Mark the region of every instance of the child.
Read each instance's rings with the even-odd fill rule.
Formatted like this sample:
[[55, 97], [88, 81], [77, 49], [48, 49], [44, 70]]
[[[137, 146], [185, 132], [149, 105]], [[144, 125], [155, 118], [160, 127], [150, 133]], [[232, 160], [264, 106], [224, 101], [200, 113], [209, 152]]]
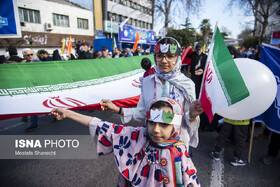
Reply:
[[153, 68], [151, 68], [151, 63], [150, 59], [145, 57], [145, 59], [144, 57], [141, 61], [141, 66], [145, 71], [146, 69], [146, 71], [143, 76], [144, 77], [146, 77], [150, 75], [155, 73], [155, 69]]
[[114, 152], [116, 164], [121, 174], [118, 181], [118, 186], [200, 186], [196, 174], [196, 170], [190, 158], [185, 145], [179, 136], [181, 131], [181, 123], [183, 110], [179, 103], [172, 99], [168, 98], [160, 98], [153, 101], [149, 110], [147, 111], [146, 120], [147, 127], [143, 126], [137, 127], [131, 127], [123, 126], [101, 121], [98, 118], [82, 115], [72, 111], [64, 109], [55, 109], [51, 112], [59, 120], [69, 118], [89, 127], [91, 135], [95, 135], [95, 131], [97, 131], [98, 142], [97, 143], [97, 148], [99, 155], [107, 154]]

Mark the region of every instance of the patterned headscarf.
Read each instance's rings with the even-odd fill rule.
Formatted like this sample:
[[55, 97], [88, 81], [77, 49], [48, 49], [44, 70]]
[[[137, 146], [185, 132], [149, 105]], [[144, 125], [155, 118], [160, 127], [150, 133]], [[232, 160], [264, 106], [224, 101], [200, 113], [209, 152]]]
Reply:
[[[179, 136], [181, 131], [181, 124], [180, 117], [182, 120], [183, 110], [180, 104], [175, 100], [165, 97], [162, 98], [159, 98], [154, 100], [150, 105], [150, 110], [147, 111], [146, 116], [147, 121], [162, 122], [173, 125], [174, 129], [173, 133], [169, 139], [162, 143], [157, 144], [153, 142], [149, 135], [148, 130], [147, 131], [148, 139], [150, 143], [153, 147], [156, 147], [162, 149], [168, 149], [170, 152], [172, 161], [175, 164], [171, 166], [175, 169], [176, 182], [177, 186], [183, 186], [181, 167], [181, 157], [177, 148], [177, 146], [182, 145], [183, 143]], [[168, 103], [172, 106], [173, 114], [175, 115], [172, 115], [161, 110], [152, 110], [151, 106], [155, 103], [159, 101], [164, 101]], [[155, 112], [154, 114], [152, 113]]]

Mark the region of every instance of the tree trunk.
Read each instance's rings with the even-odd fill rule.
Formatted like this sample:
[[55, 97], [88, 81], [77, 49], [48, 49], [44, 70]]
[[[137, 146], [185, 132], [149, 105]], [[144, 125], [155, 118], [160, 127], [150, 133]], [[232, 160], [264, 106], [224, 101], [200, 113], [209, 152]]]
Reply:
[[166, 9], [165, 16], [165, 24], [164, 22], [165, 30], [165, 31], [166, 36], [168, 31], [168, 26], [169, 20], [168, 22], [169, 18], [169, 8], [171, 7], [168, 7], [168, 0], [166, 0], [164, 1], [165, 7], [165, 11]]
[[260, 39], [260, 44], [264, 41], [264, 37], [266, 30], [266, 29], [268, 25], [268, 17], [264, 18], [264, 20], [262, 24], [263, 27], [262, 28]]

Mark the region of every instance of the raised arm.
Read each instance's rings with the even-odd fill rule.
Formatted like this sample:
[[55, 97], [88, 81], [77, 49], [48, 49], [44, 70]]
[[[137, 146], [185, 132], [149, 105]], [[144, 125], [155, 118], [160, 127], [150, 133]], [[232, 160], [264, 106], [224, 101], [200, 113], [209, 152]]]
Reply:
[[87, 127], [88, 127], [90, 122], [92, 119], [92, 117], [90, 116], [85, 115], [81, 114], [78, 113], [73, 111], [61, 108], [56, 108], [51, 111], [51, 115], [52, 113], [56, 118], [58, 120], [62, 120], [66, 118], [68, 118], [77, 122]]

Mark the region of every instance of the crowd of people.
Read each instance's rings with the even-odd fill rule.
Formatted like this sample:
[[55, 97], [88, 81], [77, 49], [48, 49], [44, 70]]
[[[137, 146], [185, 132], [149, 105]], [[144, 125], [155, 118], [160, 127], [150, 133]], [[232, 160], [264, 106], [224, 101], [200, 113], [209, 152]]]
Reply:
[[[23, 58], [19, 56], [17, 49], [15, 46], [10, 46], [6, 52], [2, 55], [0, 55], [0, 64], [7, 63], [23, 63], [28, 62], [51, 61], [70, 60], [81, 59], [93, 59], [116, 58], [136, 56], [147, 55], [154, 53], [151, 50], [151, 46], [149, 45], [148, 44], [146, 50], [142, 49], [139, 45], [134, 53], [132, 49], [128, 48], [121, 50], [119, 48], [115, 48], [114, 47], [113, 52], [109, 52], [109, 50], [107, 46], [103, 46], [101, 50], [102, 51], [92, 51], [92, 47], [90, 45], [88, 41], [80, 42], [80, 41], [76, 44], [75, 49], [75, 55], [72, 53], [65, 55], [60, 54], [58, 49], [54, 50], [52, 54], [50, 55], [47, 51], [43, 49], [38, 51], [38, 56], [35, 52], [35, 51], [30, 48], [26, 48], [22, 50], [23, 56]], [[29, 49], [32, 53], [33, 58], [32, 61], [29, 61], [24, 58], [24, 51], [25, 51]]]
[[[199, 186], [195, 168], [188, 153], [190, 146], [194, 148], [198, 146], [198, 133], [207, 130], [213, 130], [218, 124], [218, 119], [220, 122], [223, 117], [216, 115], [213, 121], [210, 125], [207, 116], [203, 112], [200, 101], [198, 99], [207, 56], [202, 50], [201, 44], [198, 44], [194, 47], [195, 51], [186, 55], [186, 57], [191, 59], [188, 70], [183, 73], [181, 71], [182, 66], [181, 57], [182, 52], [179, 42], [175, 39], [171, 37], [165, 37], [157, 42], [153, 53], [149, 47], [143, 51], [139, 45], [134, 53], [127, 47], [123, 52], [116, 47], [111, 54], [105, 45], [101, 51], [90, 52], [90, 46], [88, 42], [77, 43], [76, 48], [77, 58], [73, 54], [73, 59], [94, 59], [117, 58], [146, 55], [154, 53], [155, 65], [153, 67], [149, 58], [143, 58], [141, 62], [141, 66], [145, 71], [143, 77], [141, 87], [142, 87], [139, 101], [136, 108], [124, 108], [117, 106], [108, 99], [102, 99], [100, 103], [102, 109], [111, 111], [120, 115], [123, 125], [133, 120], [143, 122], [144, 127], [125, 127], [117, 126], [107, 122], [100, 122], [100, 119], [90, 117], [65, 109], [53, 109], [52, 114], [59, 120], [69, 118], [82, 124], [90, 128], [91, 135], [98, 134], [98, 139], [99, 155], [108, 154], [112, 148], [111, 145], [120, 146], [114, 143], [119, 142], [125, 137], [131, 137], [133, 150], [128, 146], [124, 147], [121, 154], [119, 150], [115, 149], [113, 150], [119, 170], [124, 172], [119, 177], [118, 185], [122, 186], [125, 184], [133, 185], [141, 183], [143, 184], [163, 182], [167, 184], [171, 182], [178, 185], [188, 185]], [[243, 155], [245, 147], [249, 134], [249, 127], [252, 121], [251, 119], [245, 120], [232, 120], [224, 118], [220, 130], [213, 149], [209, 151], [211, 156], [216, 160], [220, 160], [220, 153], [224, 148], [225, 142], [229, 139], [233, 139], [235, 148], [231, 165], [236, 166], [245, 166], [247, 162]], [[39, 52], [38, 60], [34, 59], [34, 52], [30, 49], [23, 49], [23, 58], [18, 56], [16, 49], [11, 47], [9, 50], [9, 58], [5, 61], [22, 62], [28, 62], [49, 61], [61, 59], [57, 49], [50, 57], [44, 49]], [[267, 155], [263, 159], [264, 164], [271, 164], [278, 154], [280, 149], [279, 134], [272, 133]], [[233, 59], [242, 56], [259, 60], [259, 51], [248, 50], [252, 53], [245, 52], [247, 56], [243, 56], [234, 46], [228, 46], [228, 49]], [[29, 131], [38, 128], [38, 120], [37, 116], [31, 116], [31, 126], [26, 130]], [[137, 160], [129, 162], [131, 158], [126, 155], [137, 155]], [[150, 178], [144, 172], [149, 170], [153, 171]], [[154, 165], [160, 163], [162, 168], [158, 170]], [[129, 174], [137, 173], [136, 178], [131, 178]], [[108, 146], [102, 143], [106, 139]], [[193, 170], [191, 175], [188, 168]], [[176, 177], [172, 171], [176, 171]], [[166, 172], [162, 173], [164, 167]], [[257, 134], [256, 138], [261, 136]]]

